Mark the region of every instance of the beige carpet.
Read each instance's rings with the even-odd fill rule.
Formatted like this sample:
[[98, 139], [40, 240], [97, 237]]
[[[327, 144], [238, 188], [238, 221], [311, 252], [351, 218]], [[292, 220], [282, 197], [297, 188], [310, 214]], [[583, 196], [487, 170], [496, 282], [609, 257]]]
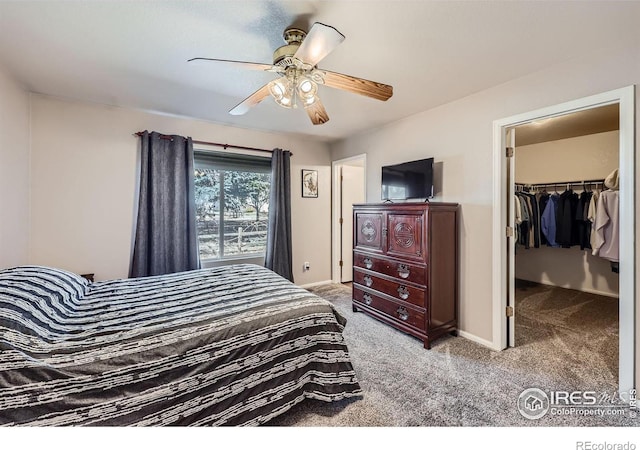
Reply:
[[435, 342], [431, 350], [424, 350], [421, 342], [362, 313], [353, 313], [351, 309], [351, 290], [348, 286], [331, 285], [313, 289], [316, 294], [331, 301], [348, 320], [344, 333], [353, 363], [363, 390], [363, 398], [330, 404], [307, 400], [272, 421], [270, 425], [295, 426], [610, 426], [637, 425], [637, 418], [621, 417], [548, 416], [532, 421], [521, 416], [517, 409], [518, 396], [525, 388], [536, 387], [546, 390], [588, 390], [613, 394], [617, 389], [618, 340], [617, 299], [523, 282], [519, 282], [517, 288], [517, 347], [500, 352], [495, 352], [461, 337], [445, 337]]

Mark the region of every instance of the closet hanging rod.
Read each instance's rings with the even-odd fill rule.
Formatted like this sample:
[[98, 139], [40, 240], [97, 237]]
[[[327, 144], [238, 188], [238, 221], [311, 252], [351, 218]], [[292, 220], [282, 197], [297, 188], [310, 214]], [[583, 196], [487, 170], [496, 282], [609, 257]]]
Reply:
[[590, 180], [568, 181], [555, 182], [543, 183], [515, 183], [516, 185], [523, 186], [533, 187], [540, 186], [547, 186], [566, 185], [570, 185], [593, 184], [603, 184], [605, 180], [603, 179], [596, 179], [594, 180]]

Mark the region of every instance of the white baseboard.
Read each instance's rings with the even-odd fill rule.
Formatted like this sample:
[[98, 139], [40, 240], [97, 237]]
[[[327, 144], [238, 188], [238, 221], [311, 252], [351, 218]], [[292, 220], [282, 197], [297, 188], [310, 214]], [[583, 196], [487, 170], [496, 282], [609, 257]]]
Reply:
[[468, 332], [462, 330], [458, 330], [458, 335], [464, 338], [477, 343], [490, 349], [496, 351], [500, 351], [503, 349], [494, 347], [493, 342], [486, 340]]
[[582, 288], [584, 289], [580, 289], [580, 291], [599, 295], [609, 297], [615, 299], [619, 299], [619, 294], [595, 290], [596, 289]]
[[590, 293], [598, 295], [605, 296], [617, 299], [619, 299], [619, 295], [615, 293], [610, 292], [600, 291], [596, 289], [586, 288], [579, 288], [563, 286], [555, 284], [547, 280], [531, 280], [519, 277], [516, 277], [525, 281], [529, 281], [549, 286], [558, 287], [566, 289], [576, 290], [582, 292]]
[[298, 286], [304, 288], [306, 288], [315, 287], [329, 284], [333, 284], [333, 280], [323, 280], [325, 281], [321, 281], [307, 284], [301, 285]]

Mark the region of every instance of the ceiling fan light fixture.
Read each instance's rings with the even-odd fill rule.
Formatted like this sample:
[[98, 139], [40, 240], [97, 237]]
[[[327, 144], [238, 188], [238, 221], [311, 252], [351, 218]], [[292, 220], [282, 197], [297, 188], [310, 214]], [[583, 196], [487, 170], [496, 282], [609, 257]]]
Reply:
[[285, 95], [287, 88], [288, 80], [284, 77], [272, 81], [268, 84], [269, 92], [275, 100], [281, 98]]
[[303, 104], [305, 108], [310, 106], [314, 104], [319, 98], [315, 95], [312, 96], [307, 98], [303, 98]]
[[298, 87], [298, 92], [300, 97], [305, 101], [308, 99], [311, 99], [315, 97], [318, 89], [317, 84], [309, 78], [305, 77], [299, 79], [297, 87]]
[[299, 87], [303, 94], [306, 94], [311, 92], [314, 88], [313, 84], [310, 80], [306, 79], [303, 79], [300, 83]]
[[295, 107], [295, 92], [291, 83], [286, 77], [282, 77], [278, 79], [273, 81], [268, 84], [269, 92], [277, 104], [285, 108], [290, 108]]
[[283, 107], [288, 108], [292, 108], [293, 106], [291, 98], [285, 96], [278, 100], [276, 100], [276, 102], [277, 104]]
[[394, 94], [392, 86], [335, 72], [318, 69], [317, 64], [333, 51], [346, 38], [338, 30], [331, 26], [316, 21], [307, 32], [297, 28], [287, 28], [283, 34], [286, 45], [280, 47], [273, 53], [273, 64], [198, 57], [189, 59], [190, 62], [203, 60], [222, 63], [232, 64], [254, 70], [276, 73], [283, 77], [263, 85], [228, 112], [233, 115], [242, 115], [271, 95], [277, 104], [285, 108], [296, 108], [299, 103], [304, 107], [312, 123], [317, 126], [326, 123], [329, 119], [321, 99], [317, 96], [318, 84], [366, 96], [377, 100], [386, 101]]
[[313, 81], [306, 77], [304, 77], [298, 80], [298, 95], [302, 101], [302, 103], [305, 108], [308, 106], [313, 105], [318, 98], [317, 94], [318, 92], [318, 85]]

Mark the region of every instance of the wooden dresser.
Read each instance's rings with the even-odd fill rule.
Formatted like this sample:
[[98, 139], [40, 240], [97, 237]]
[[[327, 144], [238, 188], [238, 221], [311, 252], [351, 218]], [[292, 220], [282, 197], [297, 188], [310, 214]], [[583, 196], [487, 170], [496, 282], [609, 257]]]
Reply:
[[422, 340], [425, 348], [429, 349], [433, 341], [445, 333], [457, 334], [458, 289], [457, 236], [457, 203], [379, 203], [374, 204], [356, 204], [353, 208], [354, 239], [353, 248], [353, 311], [362, 311], [398, 329]]

